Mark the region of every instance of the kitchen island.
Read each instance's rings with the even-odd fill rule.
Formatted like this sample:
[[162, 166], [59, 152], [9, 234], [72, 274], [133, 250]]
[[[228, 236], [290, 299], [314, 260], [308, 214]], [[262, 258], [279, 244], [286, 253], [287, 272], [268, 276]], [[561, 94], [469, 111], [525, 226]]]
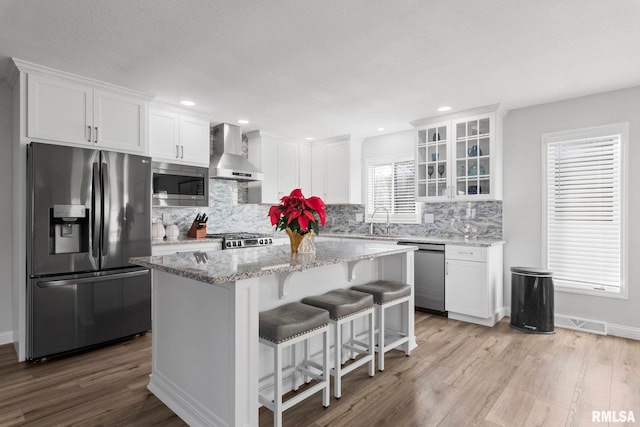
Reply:
[[[351, 242], [316, 242], [316, 253], [291, 255], [289, 246], [277, 246], [207, 252], [191, 252], [172, 255], [131, 258], [130, 263], [152, 268], [152, 372], [148, 389], [191, 426], [258, 426], [258, 391], [270, 390], [271, 352], [258, 345], [258, 313], [312, 295], [318, 295], [337, 288], [344, 288], [380, 279], [398, 280], [413, 285], [414, 247], [355, 241]], [[410, 316], [409, 331], [403, 331], [411, 337], [410, 347], [416, 347], [413, 326], [413, 302], [407, 312], [390, 313], [388, 325], [400, 330], [401, 316]]]

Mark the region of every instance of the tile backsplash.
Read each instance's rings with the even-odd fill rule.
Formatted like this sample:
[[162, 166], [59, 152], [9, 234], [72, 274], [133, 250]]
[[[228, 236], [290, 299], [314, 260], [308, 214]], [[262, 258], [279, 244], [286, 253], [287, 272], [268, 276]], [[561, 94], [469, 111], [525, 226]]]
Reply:
[[173, 223], [177, 225], [181, 233], [186, 235], [197, 213], [206, 213], [209, 217], [207, 224], [207, 233], [239, 232], [272, 233], [272, 228], [267, 214], [270, 205], [256, 204], [246, 204], [242, 198], [246, 198], [246, 187], [236, 181], [212, 179], [209, 184], [209, 208], [180, 208], [156, 207], [152, 209], [152, 219], [161, 218], [165, 224]]
[[[422, 224], [389, 224], [389, 235], [448, 237], [453, 237], [477, 234], [478, 238], [502, 239], [502, 201], [479, 201], [477, 202], [458, 202], [424, 203], [422, 207]], [[325, 232], [369, 234], [369, 223], [355, 220], [357, 215], [365, 215], [365, 205], [328, 205], [327, 210], [327, 223], [325, 227]], [[376, 223], [374, 227], [374, 234], [386, 234], [386, 224]], [[426, 223], [425, 219], [429, 214], [433, 215], [434, 223]]]
[[[178, 226], [182, 234], [186, 234], [197, 213], [207, 213], [210, 219], [207, 224], [207, 233], [239, 232], [272, 233], [273, 229], [267, 215], [270, 204], [248, 204], [243, 202], [246, 195], [246, 187], [235, 181], [212, 179], [210, 183], [209, 208], [152, 208], [152, 219], [161, 218], [165, 224], [173, 223]], [[422, 207], [422, 224], [389, 224], [389, 235], [418, 236], [451, 237], [476, 234], [480, 238], [502, 239], [502, 201], [478, 201], [476, 202], [458, 202], [424, 203]], [[357, 221], [356, 216], [364, 216], [365, 212], [364, 205], [327, 205], [327, 221], [325, 227], [321, 232], [365, 234], [369, 232], [369, 224], [363, 221]], [[382, 234], [386, 232], [386, 224], [374, 224], [374, 234]], [[433, 213], [434, 223], [425, 223], [425, 217]]]

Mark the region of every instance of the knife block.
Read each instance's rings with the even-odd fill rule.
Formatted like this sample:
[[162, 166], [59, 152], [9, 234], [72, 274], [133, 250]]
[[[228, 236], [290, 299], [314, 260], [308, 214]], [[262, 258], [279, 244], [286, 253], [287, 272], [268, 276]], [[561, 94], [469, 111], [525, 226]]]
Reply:
[[206, 224], [202, 224], [196, 221], [194, 221], [191, 226], [189, 231], [188, 234], [189, 237], [198, 238], [205, 238], [206, 236]]

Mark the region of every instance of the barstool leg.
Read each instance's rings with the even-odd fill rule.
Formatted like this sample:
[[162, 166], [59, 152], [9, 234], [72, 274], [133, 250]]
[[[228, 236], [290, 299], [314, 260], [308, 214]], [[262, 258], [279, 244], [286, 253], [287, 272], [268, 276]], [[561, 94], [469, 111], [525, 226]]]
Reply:
[[[351, 320], [349, 323], [350, 335], [350, 344], [354, 345], [353, 344], [354, 340], [354, 328], [355, 330], [354, 324], [354, 320]], [[354, 360], [356, 358], [356, 354], [351, 348], [349, 351], [349, 355], [350, 359]]]
[[[309, 359], [310, 347], [309, 341], [307, 338], [304, 343], [304, 358], [305, 364], [307, 363]], [[305, 372], [304, 376], [304, 380], [305, 384], [306, 384], [310, 383], [311, 379]]]
[[275, 354], [274, 367], [275, 371], [274, 384], [274, 427], [282, 427], [282, 379], [283, 375], [282, 370], [282, 349], [280, 345], [276, 345], [275, 350]]
[[298, 389], [298, 379], [297, 358], [297, 352], [296, 350], [297, 344], [293, 344], [292, 347], [292, 360], [294, 371], [293, 369], [292, 378], [292, 389], [295, 391], [299, 390]]
[[371, 357], [369, 364], [369, 376], [373, 377], [375, 373], [375, 329], [374, 310], [372, 310], [369, 315], [369, 336], [368, 340], [369, 346], [368, 353]]
[[382, 305], [379, 305], [378, 328], [378, 368], [380, 372], [384, 371], [384, 361], [385, 331], [385, 311]]
[[[404, 321], [403, 324], [403, 328], [404, 328], [403, 332], [408, 338], [409, 334], [409, 303], [408, 301], [406, 302], [401, 304], [402, 306], [402, 317]], [[405, 345], [405, 355], [408, 356], [410, 355], [410, 340], [408, 340]]]
[[326, 381], [326, 385], [323, 390], [323, 405], [326, 409], [330, 403], [330, 379], [329, 356], [329, 351], [330, 347], [329, 340], [329, 329], [327, 328], [323, 334], [323, 376]]
[[341, 397], [341, 364], [342, 360], [341, 356], [342, 340], [341, 327], [338, 322], [334, 322], [335, 327], [334, 362], [334, 395], [337, 400]]

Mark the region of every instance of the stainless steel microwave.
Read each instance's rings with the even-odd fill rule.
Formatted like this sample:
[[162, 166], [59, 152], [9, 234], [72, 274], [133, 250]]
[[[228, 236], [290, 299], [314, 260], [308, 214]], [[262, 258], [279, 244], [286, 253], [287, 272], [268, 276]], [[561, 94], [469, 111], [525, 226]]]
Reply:
[[209, 188], [209, 169], [204, 167], [191, 166], [160, 162], [152, 162], [152, 206], [165, 206], [172, 207], [197, 206], [201, 207], [208, 206]]

